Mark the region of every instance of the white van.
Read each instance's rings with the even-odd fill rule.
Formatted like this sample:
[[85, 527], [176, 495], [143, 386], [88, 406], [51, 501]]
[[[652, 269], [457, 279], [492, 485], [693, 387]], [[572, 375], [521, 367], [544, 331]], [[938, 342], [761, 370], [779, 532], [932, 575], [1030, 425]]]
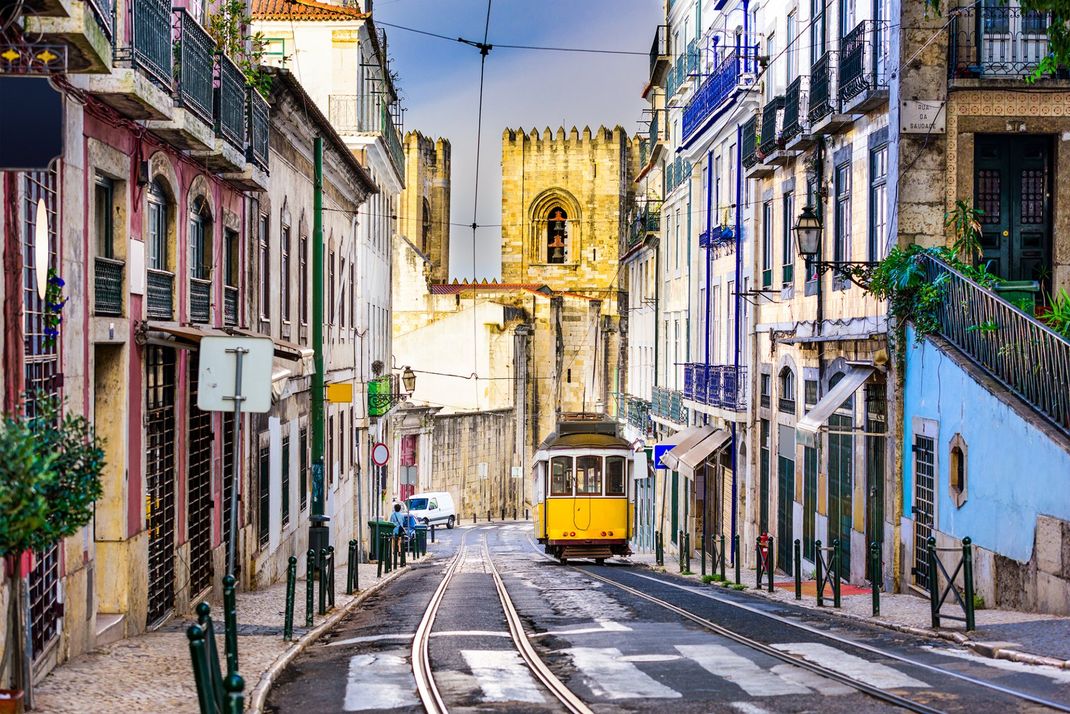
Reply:
[[406, 504], [410, 514], [414, 516], [418, 522], [426, 524], [445, 524], [450, 530], [454, 527], [457, 521], [456, 509], [450, 492], [428, 492], [415, 494], [407, 499]]

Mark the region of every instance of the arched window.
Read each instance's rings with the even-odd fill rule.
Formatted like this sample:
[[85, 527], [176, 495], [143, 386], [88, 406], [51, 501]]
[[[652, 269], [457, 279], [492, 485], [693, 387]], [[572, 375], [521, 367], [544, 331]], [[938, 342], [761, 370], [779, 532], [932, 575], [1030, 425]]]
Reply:
[[778, 378], [779, 394], [779, 402], [778, 400], [779, 412], [794, 414], [796, 410], [796, 381], [794, 372], [788, 367], [784, 367], [781, 371]]
[[[838, 407], [838, 411], [849, 412], [853, 414], [854, 410], [854, 395], [853, 393]], [[839, 373], [830, 378], [829, 383], [829, 390], [835, 387], [844, 377], [844, 373]]]
[[568, 247], [568, 217], [564, 209], [559, 206], [555, 206], [548, 211], [547, 226], [547, 263], [556, 264], [562, 264], [566, 262]]
[[165, 271], [171, 271], [167, 247], [167, 241], [169, 229], [170, 211], [168, 196], [159, 180], [153, 180], [147, 193], [147, 218], [148, 268], [152, 270]]
[[967, 500], [968, 446], [961, 434], [957, 433], [952, 438], [949, 445], [949, 487], [950, 494], [957, 507], [961, 508]]
[[429, 202], [425, 197], [422, 206], [421, 248], [424, 253], [428, 252], [431, 236], [431, 210]]
[[189, 239], [190, 255], [190, 277], [201, 280], [209, 280], [211, 275], [212, 257], [211, 243], [212, 237], [212, 219], [207, 203], [203, 197], [197, 197], [191, 206]]

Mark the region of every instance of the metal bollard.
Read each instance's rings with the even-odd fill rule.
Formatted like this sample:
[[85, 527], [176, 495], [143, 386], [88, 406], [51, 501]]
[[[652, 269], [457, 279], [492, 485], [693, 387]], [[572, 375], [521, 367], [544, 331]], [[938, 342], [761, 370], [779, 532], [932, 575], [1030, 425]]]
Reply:
[[970, 631], [975, 629], [974, 590], [972, 552], [972, 540], [968, 536], [963, 539], [963, 574], [965, 609], [965, 630]]
[[768, 592], [771, 593], [774, 591], [774, 570], [775, 566], [774, 557], [774, 539], [771, 535], [768, 539], [767, 566], [768, 582]]
[[677, 545], [678, 551], [678, 560], [679, 570], [682, 574], [685, 570], [684, 561], [684, 533], [682, 529], [678, 531]]
[[219, 661], [213, 624], [210, 614], [210, 607], [207, 602], [202, 602], [196, 606], [196, 612], [198, 616], [198, 623], [204, 634], [205, 647], [204, 654], [209, 672], [210, 696], [221, 705], [223, 701], [222, 676]]
[[435, 543], [435, 524], [431, 524], [430, 529], [431, 539], [431, 543]]
[[356, 573], [358, 568], [357, 559], [357, 540], [350, 540], [347, 558], [347, 575], [346, 594], [351, 595], [356, 588]]
[[726, 582], [726, 577], [725, 570], [726, 566], [725, 545], [725, 539], [723, 533], [720, 536], [720, 549], [719, 553], [720, 569], [719, 573], [721, 582]]
[[492, 521], [491, 515], [491, 511], [492, 510], [488, 509], [487, 514], [487, 521], [488, 523]]
[[692, 554], [690, 540], [690, 534], [688, 531], [684, 536], [685, 569], [685, 572], [691, 573], [691, 558]]
[[315, 580], [315, 550], [309, 549], [306, 555], [306, 595], [305, 624], [307, 628], [313, 625], [314, 592]]
[[296, 588], [297, 559], [294, 555], [288, 558], [287, 577], [287, 582], [285, 600], [284, 627], [284, 640], [291, 641], [293, 634], [293, 624]]
[[927, 541], [928, 582], [930, 594], [931, 620], [933, 629], [940, 627], [939, 604], [939, 591], [937, 558], [935, 549], [936, 545], [935, 537], [930, 536]]
[[398, 547], [399, 554], [400, 566], [403, 567], [406, 565], [406, 552], [409, 547], [409, 540], [406, 533], [403, 533], [399, 538], [399, 549]]
[[328, 601], [329, 609], [334, 609], [335, 605], [335, 575], [336, 565], [335, 550], [333, 546], [328, 546]]
[[223, 708], [224, 714], [243, 714], [244, 710], [244, 697], [243, 692], [245, 684], [243, 678], [236, 673], [225, 678], [223, 684], [226, 693], [224, 706]]
[[500, 520], [505, 522], [505, 515], [506, 511], [504, 507], [502, 508], [501, 509], [501, 516]]
[[517, 509], [514, 507], [512, 511], [512, 520], [515, 521], [517, 520]]
[[740, 538], [739, 534], [733, 534], [733, 557], [735, 572], [735, 581], [737, 585], [742, 584], [741, 579], [741, 563]]
[[327, 611], [326, 603], [327, 577], [326, 562], [328, 557], [326, 547], [320, 550], [319, 567], [319, 587], [318, 612], [321, 615], [325, 615]]
[[816, 603], [818, 607], [823, 607], [824, 575], [823, 563], [822, 542], [819, 540], [815, 540], [815, 576], [817, 585], [816, 594]]
[[476, 515], [473, 511], [472, 519], [473, 525], [476, 524], [477, 520], [476, 519]]
[[801, 540], [795, 539], [793, 544], [794, 566], [795, 592], [795, 600], [802, 600], [801, 569]]
[[880, 546], [877, 541], [873, 541], [870, 546], [870, 567], [872, 596], [872, 616], [880, 616], [880, 609], [879, 596], [881, 577], [881, 563]]
[[529, 510], [525, 508], [525, 512], [524, 510], [525, 516], [525, 520], [529, 520], [530, 516], [529, 515]]
[[205, 632], [200, 626], [194, 624], [187, 627], [187, 637], [189, 641], [189, 647], [200, 711], [205, 712], [215, 711], [218, 705], [218, 701], [212, 689], [212, 678], [206, 649]]
[[654, 546], [655, 564], [659, 566], [662, 565], [661, 546], [661, 535], [659, 531], [654, 531]]
[[760, 537], [756, 539], [756, 544], [755, 549], [757, 561], [756, 576], [756, 589], [761, 589], [762, 581], [763, 569], [765, 565], [765, 561], [762, 555], [761, 548], [761, 540]]
[[[706, 578], [706, 567], [707, 541], [705, 529], [701, 535], [701, 545], [700, 552], [701, 566], [700, 570], [702, 578]], [[716, 557], [714, 557], [714, 564], [716, 561]]]
[[834, 557], [832, 561], [835, 565], [833, 573], [833, 586], [834, 608], [841, 608], [840, 566], [840, 557], [839, 540], [834, 538], [832, 545]]
[[227, 663], [227, 675], [237, 674], [239, 666], [236, 608], [236, 581], [232, 575], [225, 575], [222, 581], [223, 585], [224, 619], [225, 631], [225, 651]]

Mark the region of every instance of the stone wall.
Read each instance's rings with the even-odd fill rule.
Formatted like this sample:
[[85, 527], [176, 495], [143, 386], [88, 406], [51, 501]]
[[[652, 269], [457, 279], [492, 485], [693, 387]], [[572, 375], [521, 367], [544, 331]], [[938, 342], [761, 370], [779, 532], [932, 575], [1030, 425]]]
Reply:
[[515, 412], [512, 408], [499, 410], [435, 416], [433, 429], [431, 491], [450, 491], [461, 520], [470, 522], [473, 514], [477, 514], [480, 520], [485, 519], [489, 509], [496, 521], [504, 507], [510, 517], [519, 500], [519, 489], [526, 480], [512, 478], [511, 473], [515, 435]]
[[427, 278], [433, 282], [445, 282], [449, 275], [451, 145], [448, 140], [441, 138], [435, 140], [415, 131], [407, 133], [404, 140], [405, 162], [405, 186], [399, 201], [399, 230], [429, 261]]

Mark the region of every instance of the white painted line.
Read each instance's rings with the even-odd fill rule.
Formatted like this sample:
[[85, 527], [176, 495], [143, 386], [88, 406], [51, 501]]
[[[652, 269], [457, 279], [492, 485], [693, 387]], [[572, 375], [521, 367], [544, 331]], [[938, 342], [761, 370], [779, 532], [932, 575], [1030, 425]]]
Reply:
[[620, 657], [622, 661], [636, 663], [651, 662], [660, 662], [677, 661], [682, 659], [680, 655], [662, 654], [647, 654], [645, 655], [632, 655]]
[[373, 642], [389, 640], [401, 640], [406, 641], [410, 640], [415, 636], [411, 633], [406, 634], [389, 634], [362, 636], [333, 641], [325, 644], [325, 646], [339, 646], [369, 642]]
[[813, 690], [824, 696], [840, 696], [854, 693], [856, 690], [840, 682], [822, 676], [815, 672], [790, 664], [782, 663], [771, 667], [770, 671], [776, 674], [785, 680]]
[[595, 696], [610, 699], [656, 698], [681, 698], [680, 693], [654, 680], [631, 663], [623, 659], [622, 653], [617, 648], [571, 648], [563, 651], [571, 656], [573, 663], [584, 675], [584, 680]]
[[769, 711], [751, 702], [741, 701], [737, 702], [732, 702], [729, 706], [743, 714], [770, 714]]
[[930, 646], [924, 646], [921, 648], [939, 655], [953, 657], [994, 668], [1018, 673], [1035, 675], [1047, 678], [1057, 684], [1070, 684], [1070, 671], [1060, 669], [1055, 667], [1044, 665], [1034, 665], [1009, 660], [988, 658], [968, 651], [938, 648]]
[[701, 666], [705, 670], [734, 684], [751, 696], [770, 696], [805, 695], [810, 693], [809, 689], [782, 678], [776, 674], [764, 669], [750, 659], [734, 652], [726, 646], [715, 644], [675, 645], [678, 651]]
[[441, 637], [457, 637], [461, 636], [484, 637], [500, 637], [511, 638], [511, 633], [504, 631], [470, 630], [472, 631], [448, 631], [432, 632], [430, 636], [434, 638]]
[[485, 701], [506, 702], [544, 703], [544, 699], [530, 673], [528, 668], [517, 652], [502, 650], [462, 650], [461, 653], [473, 675], [479, 683]]
[[359, 711], [419, 706], [415, 694], [415, 683], [410, 667], [402, 653], [355, 654], [350, 660], [343, 706], [343, 711]]
[[771, 644], [773, 648], [792, 654], [831, 670], [836, 671], [852, 679], [881, 689], [912, 688], [929, 688], [928, 684], [902, 673], [891, 667], [848, 654], [843, 651], [821, 643], [809, 642]]
[[595, 634], [609, 632], [631, 632], [632, 628], [626, 626], [612, 621], [607, 620], [605, 621], [599, 621], [599, 627], [595, 627], [579, 628], [567, 630], [556, 630], [537, 633], [529, 636], [532, 638], [551, 636], [561, 636], [585, 634]]

